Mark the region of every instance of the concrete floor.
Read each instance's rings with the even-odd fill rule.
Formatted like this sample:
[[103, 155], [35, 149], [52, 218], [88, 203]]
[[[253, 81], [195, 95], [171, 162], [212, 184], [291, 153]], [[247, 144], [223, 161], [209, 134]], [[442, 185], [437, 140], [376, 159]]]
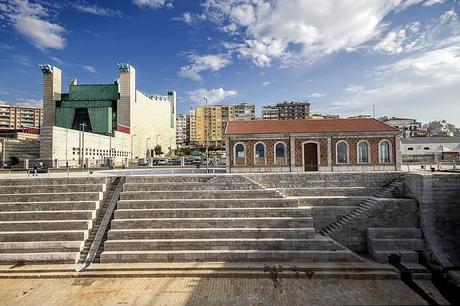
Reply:
[[[190, 305], [372, 305], [427, 305], [427, 303], [399, 280], [354, 280], [282, 279], [277, 283], [270, 279], [245, 278], [177, 278], [90, 278], [74, 279], [70, 278], [62, 279], [0, 279], [0, 305], [7, 305]], [[430, 281], [422, 281], [428, 290], [433, 289], [433, 295], [440, 304], [447, 303], [437, 293]]]

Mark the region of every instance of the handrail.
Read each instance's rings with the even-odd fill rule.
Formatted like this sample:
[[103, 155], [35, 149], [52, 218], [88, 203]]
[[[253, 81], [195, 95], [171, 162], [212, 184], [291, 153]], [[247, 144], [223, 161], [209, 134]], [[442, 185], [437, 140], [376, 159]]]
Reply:
[[121, 177], [121, 178], [113, 195], [110, 203], [106, 211], [98, 229], [90, 248], [84, 263], [80, 267], [76, 269], [77, 272], [81, 272], [87, 268], [88, 266], [92, 264], [94, 260], [103, 238], [106, 232], [108, 226], [110, 222], [114, 211], [125, 181], [125, 177]]

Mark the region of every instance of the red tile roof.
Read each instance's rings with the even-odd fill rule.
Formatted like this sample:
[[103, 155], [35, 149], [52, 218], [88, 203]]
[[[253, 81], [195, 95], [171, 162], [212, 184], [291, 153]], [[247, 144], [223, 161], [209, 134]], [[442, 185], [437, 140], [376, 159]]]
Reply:
[[228, 123], [226, 130], [226, 135], [237, 134], [261, 134], [284, 133], [319, 133], [342, 132], [395, 132], [399, 130], [375, 119], [367, 119], [332, 119], [310, 120], [265, 120], [243, 121], [232, 121]]

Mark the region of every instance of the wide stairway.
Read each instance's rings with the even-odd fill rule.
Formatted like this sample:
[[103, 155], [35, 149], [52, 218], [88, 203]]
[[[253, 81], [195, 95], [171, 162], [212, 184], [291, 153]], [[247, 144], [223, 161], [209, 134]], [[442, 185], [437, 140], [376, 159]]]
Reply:
[[0, 262], [7, 263], [41, 262], [56, 263], [75, 263], [78, 259], [80, 252], [83, 248], [99, 208], [106, 186], [106, 178], [39, 178], [17, 179], [0, 179]]
[[268, 190], [241, 175], [222, 175], [218, 176], [204, 175], [184, 175], [180, 176], [132, 176], [126, 178], [126, 182], [115, 212], [101, 258], [101, 263], [118, 262], [211, 261], [242, 262], [278, 262], [282, 261], [301, 262], [360, 262], [360, 258], [330, 238], [315, 233], [310, 208], [299, 206], [297, 199], [288, 199], [276, 190]]

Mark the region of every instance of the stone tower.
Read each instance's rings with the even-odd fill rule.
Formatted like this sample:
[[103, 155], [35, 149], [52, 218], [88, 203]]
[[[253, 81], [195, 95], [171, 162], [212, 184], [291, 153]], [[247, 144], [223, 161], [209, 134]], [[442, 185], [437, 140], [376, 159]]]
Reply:
[[135, 104], [136, 94], [136, 81], [135, 68], [125, 63], [119, 63], [118, 66], [120, 74], [119, 80], [119, 85], [120, 99], [117, 106], [117, 119], [118, 129], [125, 132], [128, 132], [131, 126], [131, 107], [134, 102]]

